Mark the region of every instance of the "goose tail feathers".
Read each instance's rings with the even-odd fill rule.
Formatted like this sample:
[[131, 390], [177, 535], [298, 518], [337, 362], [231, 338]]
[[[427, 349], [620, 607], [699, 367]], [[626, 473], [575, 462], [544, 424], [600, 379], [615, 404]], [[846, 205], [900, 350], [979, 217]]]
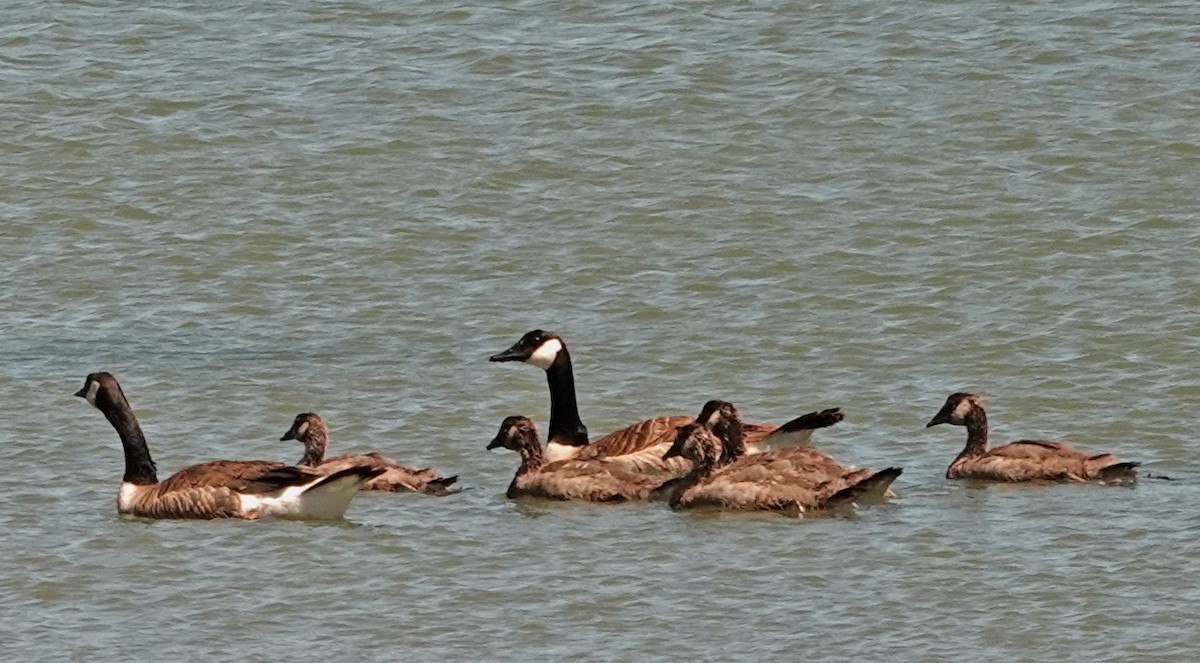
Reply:
[[262, 515], [299, 520], [335, 520], [343, 518], [354, 496], [367, 481], [383, 473], [386, 469], [364, 465], [359, 465], [326, 475], [309, 474], [307, 482], [287, 486], [272, 496], [261, 497]]
[[887, 494], [891, 483], [903, 472], [902, 468], [888, 468], [879, 471], [867, 477], [860, 482], [836, 492], [825, 501], [825, 508], [834, 509], [851, 507], [859, 503], [874, 502], [882, 501]]
[[1134, 485], [1138, 479], [1136, 469], [1141, 464], [1138, 462], [1121, 462], [1104, 467], [1099, 472], [1099, 477], [1101, 481], [1107, 484], [1122, 485]]
[[436, 496], [444, 496], [461, 492], [461, 487], [453, 486], [458, 480], [458, 475], [448, 476], [431, 480], [425, 484], [422, 492], [429, 495]]

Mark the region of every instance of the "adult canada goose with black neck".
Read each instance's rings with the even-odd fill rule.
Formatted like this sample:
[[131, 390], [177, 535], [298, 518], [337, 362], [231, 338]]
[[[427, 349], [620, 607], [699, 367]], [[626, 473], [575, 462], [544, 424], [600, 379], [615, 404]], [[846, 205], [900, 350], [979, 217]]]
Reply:
[[382, 472], [374, 467], [354, 466], [333, 474], [324, 474], [268, 461], [214, 461], [186, 467], [160, 482], [142, 430], [117, 380], [110, 373], [100, 372], [88, 375], [82, 388], [76, 393], [102, 412], [120, 436], [125, 458], [125, 471], [118, 494], [117, 508], [120, 515], [153, 518], [204, 519], [227, 518], [255, 519], [267, 516], [298, 519], [337, 519], [342, 518], [359, 486]]
[[669, 501], [673, 509], [706, 506], [737, 510], [773, 510], [798, 515], [809, 512], [852, 506], [860, 502], [880, 500], [888, 495], [889, 486], [903, 471], [899, 468], [890, 468], [876, 472], [843, 467], [826, 454], [810, 448], [784, 449], [730, 459], [730, 449], [737, 449], [738, 417], [736, 409], [724, 402], [710, 409], [711, 402], [704, 408], [712, 415], [698, 417], [695, 421], [679, 428], [672, 446], [665, 454], [667, 458], [680, 456], [690, 461], [694, 468], [682, 478], [671, 482]]
[[495, 438], [487, 445], [487, 449], [505, 448], [520, 453], [521, 463], [506, 492], [508, 498], [513, 499], [524, 496], [540, 497], [548, 499], [599, 502], [617, 502], [638, 501], [647, 499], [651, 490], [663, 483], [667, 477], [636, 472], [618, 463], [605, 459], [546, 461], [534, 421], [522, 416], [511, 416], [504, 419]]
[[301, 413], [295, 417], [292, 426], [279, 440], [296, 440], [304, 444], [304, 454], [297, 465], [326, 473], [334, 473], [353, 466], [370, 466], [380, 468], [383, 473], [367, 482], [361, 489], [368, 491], [415, 492], [438, 496], [448, 495], [459, 491], [451, 487], [457, 480], [457, 476], [442, 477], [432, 469], [405, 467], [378, 453], [340, 455], [329, 459], [324, 458], [328, 442], [328, 430], [324, 421], [315, 413]]
[[1116, 485], [1131, 485], [1136, 483], [1138, 462], [1121, 462], [1111, 453], [1091, 455], [1074, 449], [1065, 443], [1040, 440], [1019, 440], [990, 450], [988, 443], [988, 424], [982, 400], [977, 394], [959, 392], [949, 396], [941, 409], [927, 424], [926, 428], [945, 423], [967, 427], [967, 444], [948, 468], [946, 478], [1009, 483], [1035, 481], [1062, 482], [1086, 482]]
[[[691, 416], [665, 416], [648, 419], [627, 426], [589, 443], [588, 432], [579, 415], [570, 354], [561, 337], [553, 332], [534, 330], [527, 333], [512, 347], [489, 358], [493, 362], [521, 361], [545, 370], [550, 393], [551, 409], [545, 454], [550, 462], [571, 458], [604, 458], [617, 459], [637, 469], [660, 460], [664, 452], [673, 442], [675, 429], [694, 420]], [[780, 426], [769, 424], [743, 424], [747, 453], [755, 453], [763, 449], [796, 446], [807, 443], [814, 429], [834, 424], [842, 418], [837, 408], [822, 411], [821, 416], [805, 415]]]

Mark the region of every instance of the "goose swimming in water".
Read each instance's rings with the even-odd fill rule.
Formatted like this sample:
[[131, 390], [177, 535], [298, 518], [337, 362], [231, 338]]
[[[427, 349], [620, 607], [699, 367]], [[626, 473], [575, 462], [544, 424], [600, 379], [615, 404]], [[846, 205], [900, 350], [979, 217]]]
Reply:
[[548, 462], [543, 452], [534, 421], [522, 416], [511, 416], [504, 419], [495, 438], [487, 445], [487, 449], [505, 448], [520, 453], [521, 463], [506, 492], [508, 498], [513, 499], [524, 496], [540, 497], [548, 499], [599, 502], [618, 502], [647, 500], [651, 491], [671, 476], [653, 475], [632, 471], [621, 464], [602, 459], [581, 460], [575, 459]]
[[353, 466], [329, 475], [269, 461], [215, 461], [189, 466], [160, 482], [141, 428], [118, 382], [109, 372], [97, 372], [87, 376], [84, 386], [75, 395], [84, 398], [105, 415], [121, 440], [125, 458], [125, 471], [118, 494], [118, 513], [124, 516], [155, 518], [204, 519], [227, 518], [255, 519], [267, 516], [300, 519], [337, 519], [342, 518], [358, 488], [382, 471], [372, 467]]
[[[694, 421], [691, 416], [664, 416], [640, 421], [613, 432], [593, 442], [589, 441], [587, 428], [581, 421], [577, 404], [572, 363], [568, 349], [559, 334], [533, 329], [510, 348], [489, 358], [493, 362], [521, 361], [545, 370], [550, 394], [551, 410], [544, 457], [550, 462], [571, 458], [605, 458], [628, 464], [633, 469], [646, 469], [661, 461], [663, 454], [672, 444], [676, 428]], [[764, 449], [799, 446], [807, 443], [816, 428], [832, 425], [841, 419], [837, 407], [825, 411], [820, 419], [805, 415], [780, 426], [769, 424], [743, 424], [746, 453], [756, 453]]]
[[377, 453], [342, 455], [326, 459], [324, 455], [328, 444], [328, 430], [324, 421], [315, 413], [301, 413], [295, 417], [292, 426], [279, 440], [298, 440], [304, 445], [305, 451], [297, 465], [326, 473], [337, 472], [352, 466], [370, 466], [382, 469], [383, 473], [367, 482], [361, 489], [367, 491], [418, 492], [430, 495], [442, 496], [459, 492], [451, 487], [457, 480], [458, 476], [442, 477], [434, 470], [426, 468], [416, 469], [403, 466]]
[[1048, 481], [1053, 482], [1087, 482], [1117, 485], [1130, 485], [1136, 483], [1138, 462], [1121, 462], [1111, 453], [1091, 455], [1076, 450], [1064, 443], [1041, 440], [1019, 440], [990, 450], [988, 443], [988, 424], [982, 400], [977, 394], [959, 392], [949, 396], [941, 410], [927, 423], [926, 428], [945, 423], [967, 427], [967, 442], [964, 449], [951, 464], [946, 473], [946, 478], [996, 482]]
[[739, 510], [777, 510], [796, 515], [813, 511], [841, 508], [861, 502], [881, 500], [888, 495], [889, 486], [903, 471], [899, 468], [890, 468], [876, 472], [843, 467], [828, 455], [814, 449], [804, 447], [778, 450], [738, 457], [729, 451], [738, 447], [739, 418], [736, 408], [725, 402], [711, 402], [694, 422], [679, 428], [667, 458], [681, 456], [692, 462], [694, 468], [685, 477], [672, 481], [669, 503], [676, 509], [700, 506], [711, 506]]

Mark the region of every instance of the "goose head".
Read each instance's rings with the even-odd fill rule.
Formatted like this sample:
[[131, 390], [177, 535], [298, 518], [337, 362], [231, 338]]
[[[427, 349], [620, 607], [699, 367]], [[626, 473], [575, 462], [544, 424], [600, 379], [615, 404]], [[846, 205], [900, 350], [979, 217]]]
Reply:
[[744, 454], [744, 432], [739, 410], [732, 404], [721, 400], [709, 400], [704, 406], [696, 421], [711, 431], [722, 441], [727, 456], [739, 456]]
[[539, 447], [539, 440], [536, 425], [531, 419], [523, 416], [509, 416], [504, 419], [497, 434], [487, 446], [488, 451], [500, 447], [519, 452], [523, 449], [535, 449]]
[[983, 405], [982, 400], [978, 395], [964, 392], [957, 392], [949, 396], [941, 409], [927, 424], [926, 428], [945, 423], [953, 425], [967, 425], [967, 421], [974, 413], [983, 411]]
[[565, 349], [562, 339], [558, 334], [537, 329], [527, 333], [515, 344], [503, 352], [490, 356], [488, 361], [499, 362], [520, 361], [534, 365], [544, 370], [548, 369]]
[[322, 419], [315, 413], [309, 412], [298, 414], [295, 418], [289, 430], [280, 437], [280, 441], [291, 440], [296, 440], [306, 444], [312, 439], [317, 437], [318, 432], [325, 431], [326, 427]]
[[670, 449], [664, 454], [663, 459], [682, 457], [690, 461], [697, 467], [710, 467], [717, 464], [721, 457], [723, 449], [722, 441], [706, 426], [697, 421], [687, 424], [676, 429], [676, 437]]
[[107, 372], [96, 372], [88, 375], [82, 388], [74, 395], [86, 399], [89, 404], [103, 412], [108, 412], [120, 405], [128, 407], [128, 403], [119, 384], [113, 375]]

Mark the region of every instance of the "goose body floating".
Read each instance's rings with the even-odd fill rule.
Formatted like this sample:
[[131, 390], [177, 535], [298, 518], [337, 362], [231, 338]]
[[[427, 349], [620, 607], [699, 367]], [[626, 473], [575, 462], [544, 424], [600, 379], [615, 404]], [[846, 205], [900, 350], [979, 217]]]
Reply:
[[270, 461], [213, 461], [186, 467], [160, 482], [141, 428], [118, 382], [109, 372], [88, 374], [83, 387], [75, 395], [83, 398], [103, 413], [119, 435], [125, 456], [125, 471], [118, 493], [117, 508], [120, 515], [133, 517], [195, 519], [238, 518], [251, 520], [266, 517], [301, 519], [341, 519], [359, 487], [383, 471], [369, 466], [352, 466], [329, 475]]
[[1121, 462], [1111, 452], [1092, 455], [1074, 449], [1066, 443], [1038, 440], [1020, 440], [995, 448], [989, 448], [987, 418], [981, 398], [976, 394], [960, 392], [949, 396], [941, 410], [927, 423], [926, 428], [941, 424], [964, 426], [967, 430], [967, 445], [946, 470], [946, 478], [994, 482], [1021, 482], [1038, 481], [1061, 482], [1086, 482], [1117, 485], [1131, 485], [1136, 483], [1138, 462]]
[[827, 454], [811, 448], [803, 447], [776, 450], [754, 455], [738, 455], [740, 430], [739, 414], [731, 404], [712, 400], [695, 421], [679, 428], [672, 446], [665, 455], [669, 458], [680, 456], [690, 461], [694, 467], [685, 477], [672, 481], [668, 501], [674, 509], [708, 506], [734, 510], [759, 510], [780, 511], [793, 515], [849, 507], [860, 503], [883, 500], [889, 493], [889, 486], [903, 471], [899, 468], [890, 468], [876, 472], [844, 467]]
[[[654, 475], [631, 470], [624, 465], [605, 459], [569, 459], [549, 462], [544, 454], [534, 421], [522, 416], [510, 416], [503, 421], [495, 438], [487, 445], [487, 449], [505, 448], [520, 453], [521, 463], [505, 494], [511, 499], [527, 496], [564, 501], [619, 502], [648, 500], [651, 491], [673, 475]], [[688, 467], [677, 460], [674, 465], [681, 470]]]

